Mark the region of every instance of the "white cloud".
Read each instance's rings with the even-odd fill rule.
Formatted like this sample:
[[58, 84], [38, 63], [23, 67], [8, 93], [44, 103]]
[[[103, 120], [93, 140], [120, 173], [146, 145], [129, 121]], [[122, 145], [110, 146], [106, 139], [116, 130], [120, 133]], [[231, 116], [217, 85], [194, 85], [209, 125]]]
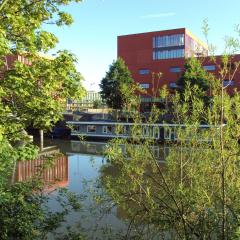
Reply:
[[177, 14], [174, 12], [164, 12], [166, 13], [152, 14], [141, 16], [142, 19], [148, 19], [157, 18], [161, 18], [174, 16]]

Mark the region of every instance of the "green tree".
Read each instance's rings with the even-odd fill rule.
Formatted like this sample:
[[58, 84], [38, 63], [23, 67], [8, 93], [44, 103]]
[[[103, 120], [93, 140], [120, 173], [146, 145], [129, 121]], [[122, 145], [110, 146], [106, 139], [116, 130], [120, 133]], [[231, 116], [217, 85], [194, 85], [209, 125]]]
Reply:
[[210, 80], [211, 75], [207, 73], [205, 69], [204, 70], [200, 60], [196, 58], [189, 58], [188, 60], [187, 58], [184, 67], [184, 71], [178, 81], [177, 82], [178, 87], [179, 85], [178, 92], [183, 93], [186, 86], [188, 84], [191, 86], [197, 85], [199, 89], [199, 95], [201, 96], [205, 96], [207, 91], [210, 89], [211, 78]]
[[[56, 56], [50, 59], [39, 53], [46, 53], [57, 45], [58, 39], [51, 33], [44, 30], [44, 24], [54, 24], [58, 26], [69, 25], [73, 22], [72, 17], [67, 13], [63, 11], [63, 7], [73, 2], [80, 2], [69, 0], [31, 0], [27, 1], [23, 0], [3, 0], [0, 4], [0, 67], [1, 71], [0, 96], [0, 197], [0, 214], [1, 218], [0, 231], [0, 239], [34, 239], [49, 230], [50, 231], [57, 227], [57, 223], [64, 218], [62, 214], [51, 215], [41, 204], [46, 202], [41, 194], [37, 194], [41, 189], [41, 183], [37, 182], [37, 186], [34, 182], [20, 183], [14, 183], [13, 173], [16, 161], [21, 160], [34, 159], [38, 153], [38, 149], [32, 144], [25, 145], [20, 143], [26, 140], [26, 135], [23, 130], [31, 124], [35, 127], [45, 129], [49, 129], [61, 116], [66, 98], [71, 96], [71, 98], [81, 97], [84, 91], [81, 82], [82, 78], [75, 68], [76, 59], [73, 54], [63, 51], [59, 52]], [[28, 64], [23, 64], [18, 61], [10, 65], [7, 61], [7, 55], [20, 55], [28, 60]]]
[[100, 108], [101, 108], [102, 104], [101, 100], [98, 99], [94, 101], [93, 104], [93, 108], [97, 109]]
[[[110, 65], [109, 70], [106, 74], [106, 75], [102, 80], [100, 86], [102, 99], [107, 103], [109, 107], [111, 107], [115, 109], [122, 109], [124, 105], [124, 99], [127, 96], [123, 96], [122, 88], [123, 89], [128, 88], [132, 88], [134, 82], [131, 76], [131, 74], [124, 62], [121, 58], [119, 58]], [[132, 91], [129, 91], [129, 93], [127, 97], [130, 99], [133, 95]]]
[[[150, 139], [142, 139], [142, 132], [147, 127], [150, 135], [153, 131], [150, 125], [156, 123], [160, 112], [153, 112], [148, 126], [141, 126], [141, 120], [137, 117], [135, 121], [135, 125], [131, 130], [132, 140], [116, 139], [112, 141], [106, 153], [110, 163], [103, 168], [102, 182], [108, 194], [119, 207], [124, 210], [129, 222], [127, 237], [133, 236], [143, 239], [188, 239], [239, 239], [239, 220], [240, 204], [238, 196], [240, 192], [239, 188], [240, 180], [238, 172], [240, 171], [239, 132], [239, 126], [240, 94], [236, 91], [231, 97], [228, 93], [228, 86], [224, 87], [223, 82], [228, 75], [230, 81], [239, 69], [240, 63], [235, 61], [231, 55], [224, 54], [219, 64], [221, 68], [218, 75], [213, 79], [215, 83], [212, 92], [212, 101], [211, 106], [205, 104], [204, 99], [198, 94], [203, 92], [205, 88], [196, 84], [186, 83], [181, 93], [177, 92], [171, 99], [171, 112], [174, 116], [175, 128], [167, 127], [163, 130], [167, 133], [170, 131], [175, 132], [176, 142], [170, 142], [163, 146]], [[104, 175], [107, 169], [115, 169], [116, 175]], [[188, 75], [188, 79], [195, 79], [199, 72], [191, 71], [192, 77]], [[227, 46], [235, 51], [238, 46], [235, 41], [230, 41], [235, 44]], [[160, 152], [165, 153], [164, 158], [155, 153], [157, 146]], [[164, 97], [168, 98], [168, 93], [164, 90]], [[203, 121], [208, 127], [202, 127]], [[233, 65], [234, 69], [228, 68]]]

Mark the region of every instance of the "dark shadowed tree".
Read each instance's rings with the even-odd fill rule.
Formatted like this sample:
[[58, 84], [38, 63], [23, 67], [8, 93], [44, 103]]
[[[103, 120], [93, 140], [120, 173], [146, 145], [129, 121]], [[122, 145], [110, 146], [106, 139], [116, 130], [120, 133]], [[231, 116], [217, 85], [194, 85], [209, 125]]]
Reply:
[[121, 109], [123, 106], [124, 101], [123, 96], [122, 89], [123, 89], [127, 86], [131, 87], [132, 86], [134, 82], [131, 76], [131, 74], [123, 59], [119, 58], [111, 64], [107, 73], [106, 71], [106, 75], [102, 80], [100, 86], [101, 90], [100, 95], [101, 93], [102, 98], [107, 104], [108, 106], [113, 108], [116, 109]]

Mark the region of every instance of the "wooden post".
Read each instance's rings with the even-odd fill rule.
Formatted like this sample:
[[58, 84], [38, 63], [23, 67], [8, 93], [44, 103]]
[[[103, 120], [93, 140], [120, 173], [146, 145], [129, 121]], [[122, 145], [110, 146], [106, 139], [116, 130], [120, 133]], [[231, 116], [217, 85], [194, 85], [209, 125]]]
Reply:
[[40, 129], [39, 131], [40, 135], [40, 150], [42, 153], [44, 146], [44, 137], [43, 130]]

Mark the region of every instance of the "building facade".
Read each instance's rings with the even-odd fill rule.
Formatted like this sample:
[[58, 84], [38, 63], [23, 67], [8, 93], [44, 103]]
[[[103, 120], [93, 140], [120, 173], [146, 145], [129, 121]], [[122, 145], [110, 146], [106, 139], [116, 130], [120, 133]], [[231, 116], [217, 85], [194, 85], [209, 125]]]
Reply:
[[[216, 57], [218, 64], [212, 62], [210, 57], [208, 57], [208, 46], [185, 28], [160, 31], [118, 36], [118, 51], [117, 55], [123, 59], [131, 72], [134, 80], [144, 89], [146, 93], [141, 95], [142, 103], [146, 105], [151, 103], [161, 101], [156, 97], [160, 87], [167, 85], [171, 90], [177, 87], [176, 83], [184, 70], [185, 59], [192, 56], [197, 57], [201, 57], [203, 59], [203, 68], [213, 73], [217, 74], [221, 63], [221, 56]], [[234, 88], [240, 89], [240, 75], [238, 71], [230, 85], [230, 92]], [[233, 61], [240, 61], [240, 55], [235, 55]], [[224, 82], [228, 85], [228, 78]], [[156, 73], [161, 73], [161, 76], [160, 76]]]

